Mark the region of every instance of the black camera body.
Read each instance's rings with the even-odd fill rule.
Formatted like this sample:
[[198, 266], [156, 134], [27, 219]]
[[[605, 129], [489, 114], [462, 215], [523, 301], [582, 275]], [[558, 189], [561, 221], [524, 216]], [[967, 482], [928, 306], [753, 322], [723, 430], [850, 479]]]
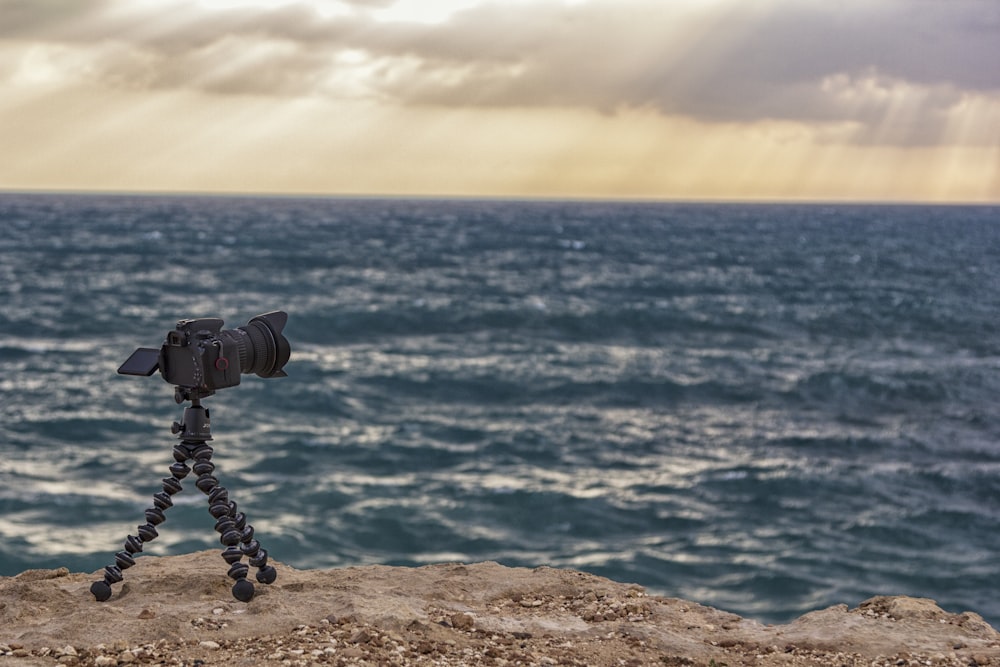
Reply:
[[188, 387], [200, 387], [213, 390], [234, 386], [240, 383], [241, 369], [238, 346], [232, 331], [222, 332], [223, 320], [218, 318], [180, 320], [175, 330], [168, 333], [159, 355], [159, 366], [164, 379], [171, 384]]
[[280, 310], [253, 317], [246, 326], [226, 330], [222, 329], [224, 322], [220, 317], [178, 320], [175, 330], [169, 332], [160, 349], [138, 348], [118, 370], [119, 374], [150, 376], [158, 369], [166, 381], [178, 388], [178, 401], [211, 395], [215, 390], [239, 385], [242, 373], [254, 373], [261, 377], [286, 377], [283, 367], [290, 357], [290, 345], [282, 333], [288, 315]]

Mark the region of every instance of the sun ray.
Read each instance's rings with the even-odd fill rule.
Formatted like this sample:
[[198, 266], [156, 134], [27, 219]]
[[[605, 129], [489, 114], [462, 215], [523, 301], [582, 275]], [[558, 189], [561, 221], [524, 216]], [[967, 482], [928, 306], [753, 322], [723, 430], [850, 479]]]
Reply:
[[[491, 0], [398, 0], [394, 2], [267, 0], [139, 0], [102, 5], [39, 29], [38, 38], [0, 39], [0, 143], [9, 157], [0, 163], [0, 187], [26, 187], [406, 194], [525, 195], [667, 198], [780, 198], [1000, 201], [1000, 96], [951, 81], [926, 81], [862, 60], [832, 61], [817, 73], [787, 60], [771, 71], [759, 36], [789, 16], [789, 0], [769, 0], [748, 8], [729, 0], [645, 4], [636, 0], [543, 0], [498, 4]], [[819, 13], [825, 4], [795, 5]], [[800, 76], [788, 86], [788, 69]], [[837, 16], [861, 10], [853, 4]]]

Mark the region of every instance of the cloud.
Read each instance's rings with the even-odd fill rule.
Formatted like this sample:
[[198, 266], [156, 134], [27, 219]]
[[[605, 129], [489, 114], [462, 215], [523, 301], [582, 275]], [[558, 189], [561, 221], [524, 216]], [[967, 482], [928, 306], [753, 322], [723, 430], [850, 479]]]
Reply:
[[[355, 0], [337, 14], [321, 14], [309, 2], [266, 8], [210, 9], [190, 0], [175, 0], [169, 6], [101, 0], [0, 0], [0, 40], [34, 45], [33, 60], [22, 60], [22, 68], [47, 66], [50, 72], [63, 71], [75, 85], [87, 83], [134, 90], [190, 89], [213, 93], [285, 96], [368, 97], [395, 104], [464, 107], [580, 107], [611, 113], [619, 109], [643, 109], [715, 123], [748, 123], [771, 120], [851, 126], [854, 140], [909, 144], [938, 142], [947, 132], [952, 112], [973, 97], [1000, 101], [1000, 4], [993, 0], [843, 0], [837, 3], [808, 0], [714, 1], [599, 0], [570, 4], [559, 2], [483, 2], [433, 24], [377, 20], [370, 10], [387, 7], [388, 0]], [[15, 78], [17, 66], [0, 69]]]
[[996, 96], [1000, 87], [1000, 18], [1000, 5], [992, 0], [959, 0], [947, 3], [902, 1], [822, 3], [805, 0], [798, 2], [673, 4], [640, 2], [592, 3], [570, 6], [546, 5], [518, 17], [500, 5], [484, 5], [456, 16], [454, 20], [410, 41], [384, 39], [382, 54], [406, 53], [415, 59], [382, 82], [388, 91], [410, 101], [445, 104], [590, 106], [597, 109], [644, 108], [716, 122], [751, 122], [768, 119], [857, 124], [860, 138], [873, 138], [872, 128], [882, 127], [900, 106], [918, 104], [922, 118], [890, 133], [892, 140], [907, 143], [933, 139], [944, 130], [947, 112], [971, 94]]
[[107, 4], [102, 0], [96, 2], [92, 0], [0, 0], [0, 13], [3, 17], [0, 27], [0, 37], [6, 38], [19, 37], [31, 38], [39, 34], [44, 34], [60, 23], [73, 22], [92, 14], [102, 5]]

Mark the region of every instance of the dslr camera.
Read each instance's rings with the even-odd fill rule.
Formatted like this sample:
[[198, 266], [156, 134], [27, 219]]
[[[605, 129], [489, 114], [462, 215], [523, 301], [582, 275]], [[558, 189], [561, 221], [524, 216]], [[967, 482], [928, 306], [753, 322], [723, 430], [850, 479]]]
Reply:
[[282, 333], [287, 320], [287, 314], [282, 311], [273, 311], [252, 318], [246, 325], [232, 329], [222, 329], [224, 321], [219, 318], [181, 319], [159, 349], [139, 347], [117, 371], [121, 374], [143, 376], [150, 376], [158, 369], [166, 382], [176, 386], [176, 402], [213, 395], [215, 390], [238, 385], [243, 373], [253, 373], [265, 378], [287, 376], [283, 369], [290, 356], [290, 345]]

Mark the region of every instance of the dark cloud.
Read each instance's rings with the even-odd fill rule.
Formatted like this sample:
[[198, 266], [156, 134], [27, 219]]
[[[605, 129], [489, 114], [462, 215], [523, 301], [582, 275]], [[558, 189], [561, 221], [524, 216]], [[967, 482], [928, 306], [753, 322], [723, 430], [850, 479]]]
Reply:
[[0, 0], [0, 38], [22, 37], [33, 37], [40, 34], [46, 34], [56, 25], [75, 22], [92, 14], [106, 3], [102, 0], [98, 1], [90, 0]]
[[[177, 0], [169, 11], [101, 0], [0, 0], [0, 40], [40, 40], [96, 49], [88, 76], [107, 85], [137, 88], [193, 88], [217, 92], [282, 95], [337, 94], [329, 84], [357, 64], [338, 57], [346, 52], [363, 53], [369, 64], [362, 82], [366, 93], [408, 104], [464, 106], [573, 106], [610, 112], [625, 108], [644, 108], [716, 122], [749, 122], [768, 119], [856, 124], [859, 139], [878, 136], [896, 143], [934, 143], [943, 130], [946, 112], [970, 94], [1000, 95], [1000, 1], [985, 0], [844, 0], [834, 3], [801, 0], [686, 4], [641, 0], [594, 0], [578, 4], [488, 2], [457, 13], [444, 23], [429, 24], [375, 21], [368, 9], [390, 5], [389, 0], [355, 0], [353, 12], [324, 17], [306, 2], [273, 9], [208, 10], [194, 2]], [[901, 99], [917, 110], [903, 119], [897, 114]]]
[[[858, 123], [861, 138], [874, 136], [870, 129], [883, 126], [899, 104], [901, 95], [920, 107], [919, 118], [882, 135], [906, 143], [935, 140], [943, 127], [944, 113], [970, 92], [1000, 93], [1000, 4], [993, 0], [954, 0], [947, 2], [866, 0], [835, 3], [794, 2], [746, 3], [683, 8], [643, 2], [592, 3], [570, 7], [549, 6], [518, 17], [496, 5], [482, 6], [409, 41], [387, 41], [385, 50], [404, 49], [425, 59], [425, 70], [388, 80], [388, 89], [411, 100], [442, 104], [535, 105], [544, 104], [583, 105], [601, 109], [641, 107], [713, 121], [740, 122], [767, 119]], [[461, 57], [476, 52], [474, 60]]]

